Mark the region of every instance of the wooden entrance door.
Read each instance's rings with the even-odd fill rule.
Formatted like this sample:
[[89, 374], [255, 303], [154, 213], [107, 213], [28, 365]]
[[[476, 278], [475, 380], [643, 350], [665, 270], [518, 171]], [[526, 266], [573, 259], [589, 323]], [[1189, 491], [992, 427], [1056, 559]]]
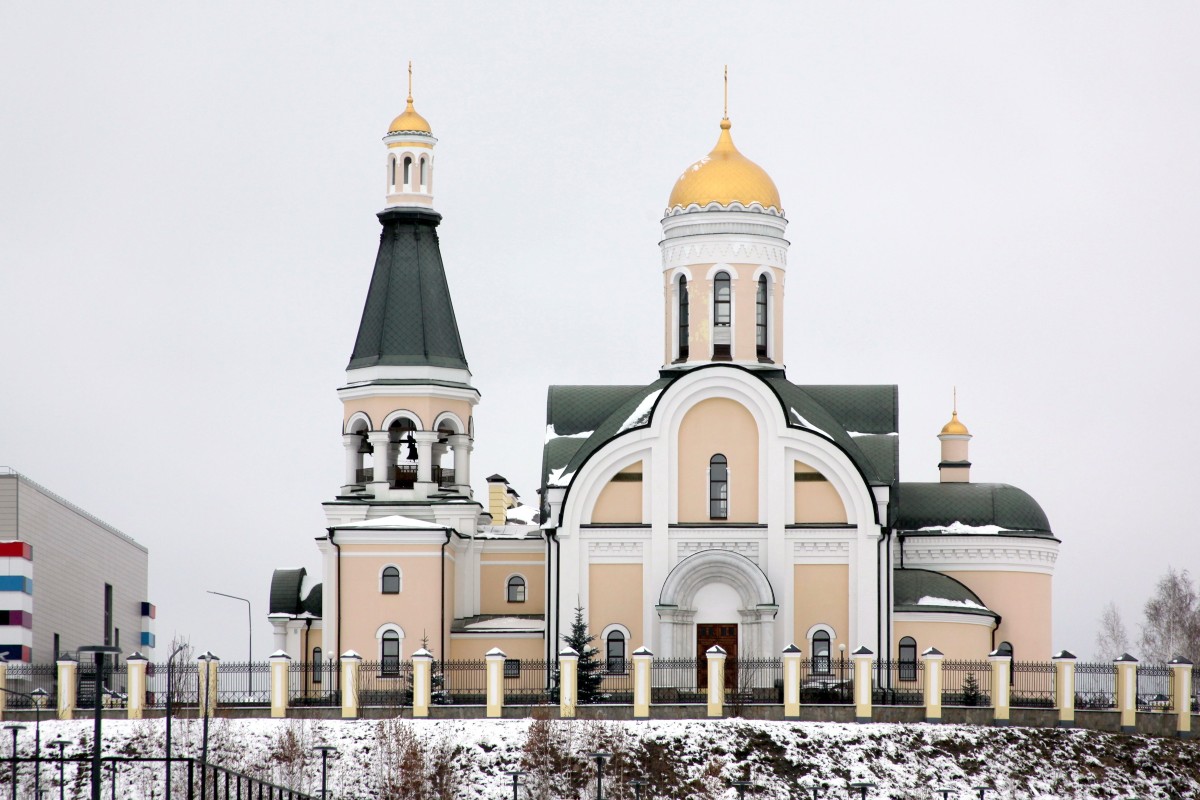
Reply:
[[726, 651], [725, 672], [725, 686], [727, 690], [736, 687], [736, 669], [738, 649], [738, 624], [697, 624], [696, 629], [697, 655], [698, 659], [697, 672], [697, 686], [702, 689], [707, 687], [707, 650], [715, 645], [719, 645]]

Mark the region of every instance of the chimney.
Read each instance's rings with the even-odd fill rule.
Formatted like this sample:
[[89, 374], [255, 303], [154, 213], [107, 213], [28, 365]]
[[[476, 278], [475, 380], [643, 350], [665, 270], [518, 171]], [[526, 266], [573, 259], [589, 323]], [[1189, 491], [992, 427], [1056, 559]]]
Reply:
[[514, 499], [515, 493], [508, 485], [506, 478], [498, 474], [487, 477], [487, 482], [489, 490], [489, 512], [492, 518], [492, 525], [505, 525], [507, 521], [507, 509], [515, 507], [517, 503]]

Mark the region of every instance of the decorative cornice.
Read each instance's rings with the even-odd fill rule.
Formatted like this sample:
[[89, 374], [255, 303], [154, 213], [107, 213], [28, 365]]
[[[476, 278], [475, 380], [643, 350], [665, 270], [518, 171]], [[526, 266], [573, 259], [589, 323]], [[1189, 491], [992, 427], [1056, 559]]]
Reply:
[[797, 563], [829, 563], [844, 564], [849, 562], [849, 542], [844, 540], [816, 540], [807, 539], [793, 542], [793, 554]]
[[762, 264], [779, 268], [786, 268], [787, 256], [786, 246], [747, 242], [709, 242], [699, 243], [662, 244], [662, 263], [663, 269], [699, 264], [734, 263]]
[[998, 571], [1028, 572], [1052, 575], [1058, 554], [1058, 541], [1044, 539], [978, 535], [962, 536], [933, 535], [906, 537], [903, 544], [903, 562], [905, 567], [955, 571]]
[[678, 558], [682, 559], [687, 556], [705, 550], [722, 550], [735, 552], [757, 562], [759, 561], [759, 543], [755, 541], [680, 541], [677, 545]]

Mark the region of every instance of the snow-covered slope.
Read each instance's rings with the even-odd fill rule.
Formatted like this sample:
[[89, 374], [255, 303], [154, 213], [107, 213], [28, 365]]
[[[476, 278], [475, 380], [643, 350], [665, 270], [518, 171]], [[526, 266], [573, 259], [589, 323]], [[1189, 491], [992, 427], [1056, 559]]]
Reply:
[[[537, 720], [382, 721], [214, 720], [210, 727], [210, 760], [316, 794], [321, 770], [311, 747], [328, 742], [338, 748], [338, 757], [329, 764], [333, 798], [365, 797], [494, 799], [511, 797], [510, 769], [525, 770], [523, 798], [593, 798], [595, 768], [586, 755], [598, 750], [614, 754], [606, 771], [605, 796], [614, 800], [634, 797], [629, 781], [638, 777], [651, 781], [645, 798], [736, 798], [731, 780], [751, 780], [750, 798], [789, 798], [789, 788], [828, 784], [828, 798], [847, 798], [847, 782], [865, 781], [876, 784], [870, 798], [934, 798], [933, 787], [952, 787], [955, 797], [977, 797], [970, 787], [989, 786], [988, 798], [1100, 798], [1200, 796], [1200, 745], [1190, 742], [1069, 730], [972, 727], [968, 726], [755, 722], [738, 721], [565, 722]], [[104, 722], [105, 752], [162, 756], [162, 720]], [[161, 796], [161, 766], [123, 774], [117, 797]], [[88, 745], [91, 722], [54, 722], [42, 724], [42, 742], [62, 736], [78, 744], [67, 755]], [[175, 727], [176, 755], [199, 755], [200, 724], [190, 719]], [[22, 733], [22, 755], [32, 755], [32, 729]], [[48, 765], [43, 774], [43, 788], [58, 777]]]

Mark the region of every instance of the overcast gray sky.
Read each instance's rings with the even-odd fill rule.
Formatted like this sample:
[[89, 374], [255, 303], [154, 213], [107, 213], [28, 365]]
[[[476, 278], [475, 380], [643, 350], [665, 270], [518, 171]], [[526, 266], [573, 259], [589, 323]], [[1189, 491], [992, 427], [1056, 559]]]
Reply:
[[1200, 186], [1200, 6], [1191, 3], [581, 4], [23, 4], [3, 2], [0, 21], [0, 459], [147, 544], [161, 642], [177, 631], [225, 659], [245, 658], [244, 608], [205, 589], [247, 596], [254, 602], [256, 658], [271, 651], [265, 601], [273, 567], [318, 565], [314, 541], [342, 474], [339, 387], [373, 266], [383, 194], [383, 133], [403, 106], [405, 60], [415, 61], [417, 106], [439, 137], [435, 204], [443, 214], [442, 247], [468, 359], [481, 393], [473, 476], [502, 472], [526, 498], [536, 490], [547, 384], [649, 382], [661, 361], [660, 218], [675, 176], [716, 142], [723, 64], [730, 64], [730, 114], [737, 146], [774, 176], [791, 224], [786, 341], [788, 376], [799, 383], [899, 383], [903, 479], [936, 480], [937, 432], [948, 417], [954, 384], [972, 441], [973, 479], [1014, 483], [1039, 499], [1063, 543], [1055, 581], [1055, 645], [1090, 656], [1100, 606], [1112, 597], [1133, 624], [1154, 581], [1168, 566], [1200, 568], [1191, 509], [1200, 427], [1191, 417], [1197, 392]]

